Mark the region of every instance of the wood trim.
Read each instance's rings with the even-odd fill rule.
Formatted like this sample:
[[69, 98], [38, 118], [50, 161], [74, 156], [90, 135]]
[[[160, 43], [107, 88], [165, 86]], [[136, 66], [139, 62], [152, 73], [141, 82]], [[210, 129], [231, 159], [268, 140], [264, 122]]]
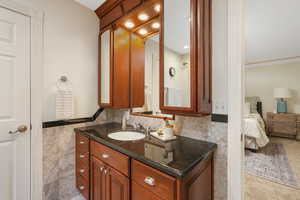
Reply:
[[244, 199], [244, 193], [243, 188], [244, 182], [243, 178], [244, 170], [244, 142], [241, 141], [243, 129], [243, 113], [242, 113], [244, 102], [244, 81], [243, 77], [244, 69], [243, 67], [244, 63], [245, 48], [244, 29], [244, 0], [229, 0], [224, 4], [226, 12], [224, 16], [226, 19], [226, 34], [226, 43], [227, 47], [226, 56], [227, 66], [228, 100], [228, 162], [227, 166], [228, 178], [228, 194], [227, 199]]
[[292, 56], [290, 57], [279, 58], [275, 59], [265, 60], [250, 62], [249, 62], [245, 64], [246, 66], [246, 67], [250, 65], [254, 65], [261, 64], [270, 63], [284, 61], [298, 59], [300, 59], [300, 56]]
[[[198, 77], [198, 81], [197, 86], [198, 90], [198, 112], [202, 113], [206, 113], [208, 114], [212, 112], [212, 53], [212, 13], [212, 5], [211, 0], [197, 0], [197, 33], [198, 37], [197, 42], [198, 50], [197, 54], [198, 62], [197, 60]], [[199, 81], [199, 80], [203, 79], [203, 81]]]
[[171, 117], [157, 116], [155, 115], [143, 114], [135, 112], [131, 112], [131, 115], [135, 116], [146, 117], [151, 118], [164, 119], [171, 120], [175, 120], [175, 115], [171, 114], [169, 114], [173, 116]]
[[124, 0], [106, 0], [100, 7], [95, 10], [95, 12], [99, 18], [101, 18], [109, 12], [120, 3]]

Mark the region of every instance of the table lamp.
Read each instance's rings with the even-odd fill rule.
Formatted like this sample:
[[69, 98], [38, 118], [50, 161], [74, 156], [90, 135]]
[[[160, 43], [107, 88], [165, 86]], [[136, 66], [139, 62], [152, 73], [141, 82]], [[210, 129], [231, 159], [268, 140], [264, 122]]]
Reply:
[[291, 97], [291, 93], [289, 89], [287, 88], [274, 88], [274, 98], [277, 99], [277, 113], [287, 113], [287, 104], [285, 100], [286, 99]]

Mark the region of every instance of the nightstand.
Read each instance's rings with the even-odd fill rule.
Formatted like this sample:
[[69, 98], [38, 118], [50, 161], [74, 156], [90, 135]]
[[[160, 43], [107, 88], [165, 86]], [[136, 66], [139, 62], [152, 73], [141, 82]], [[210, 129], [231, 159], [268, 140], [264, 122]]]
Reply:
[[300, 114], [284, 113], [267, 113], [267, 131], [270, 137], [271, 136], [275, 136], [291, 138], [295, 139], [300, 140]]

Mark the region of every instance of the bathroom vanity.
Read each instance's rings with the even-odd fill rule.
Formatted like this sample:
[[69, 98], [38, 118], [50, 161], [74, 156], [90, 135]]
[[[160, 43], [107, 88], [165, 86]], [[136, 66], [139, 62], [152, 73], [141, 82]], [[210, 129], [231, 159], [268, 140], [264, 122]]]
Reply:
[[[78, 189], [86, 199], [97, 200], [203, 200], [213, 200], [213, 153], [216, 148], [216, 144], [179, 136], [175, 140], [167, 142], [162, 142], [152, 137], [148, 136], [143, 139], [130, 141], [120, 141], [109, 138], [111, 133], [122, 131], [120, 123], [109, 123], [108, 124], [79, 128], [75, 129], [76, 135], [76, 185]], [[127, 128], [132, 131], [132, 126]]]

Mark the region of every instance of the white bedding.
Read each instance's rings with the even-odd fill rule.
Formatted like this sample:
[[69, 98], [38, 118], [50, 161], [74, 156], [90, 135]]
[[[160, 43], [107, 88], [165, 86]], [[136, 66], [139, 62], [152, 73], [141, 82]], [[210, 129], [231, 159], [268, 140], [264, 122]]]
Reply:
[[262, 117], [258, 114], [250, 114], [244, 117], [244, 130], [245, 136], [247, 136], [255, 139], [257, 144], [259, 147], [263, 147], [267, 144], [269, 143], [269, 139], [266, 134], [264, 121], [263, 121]]

